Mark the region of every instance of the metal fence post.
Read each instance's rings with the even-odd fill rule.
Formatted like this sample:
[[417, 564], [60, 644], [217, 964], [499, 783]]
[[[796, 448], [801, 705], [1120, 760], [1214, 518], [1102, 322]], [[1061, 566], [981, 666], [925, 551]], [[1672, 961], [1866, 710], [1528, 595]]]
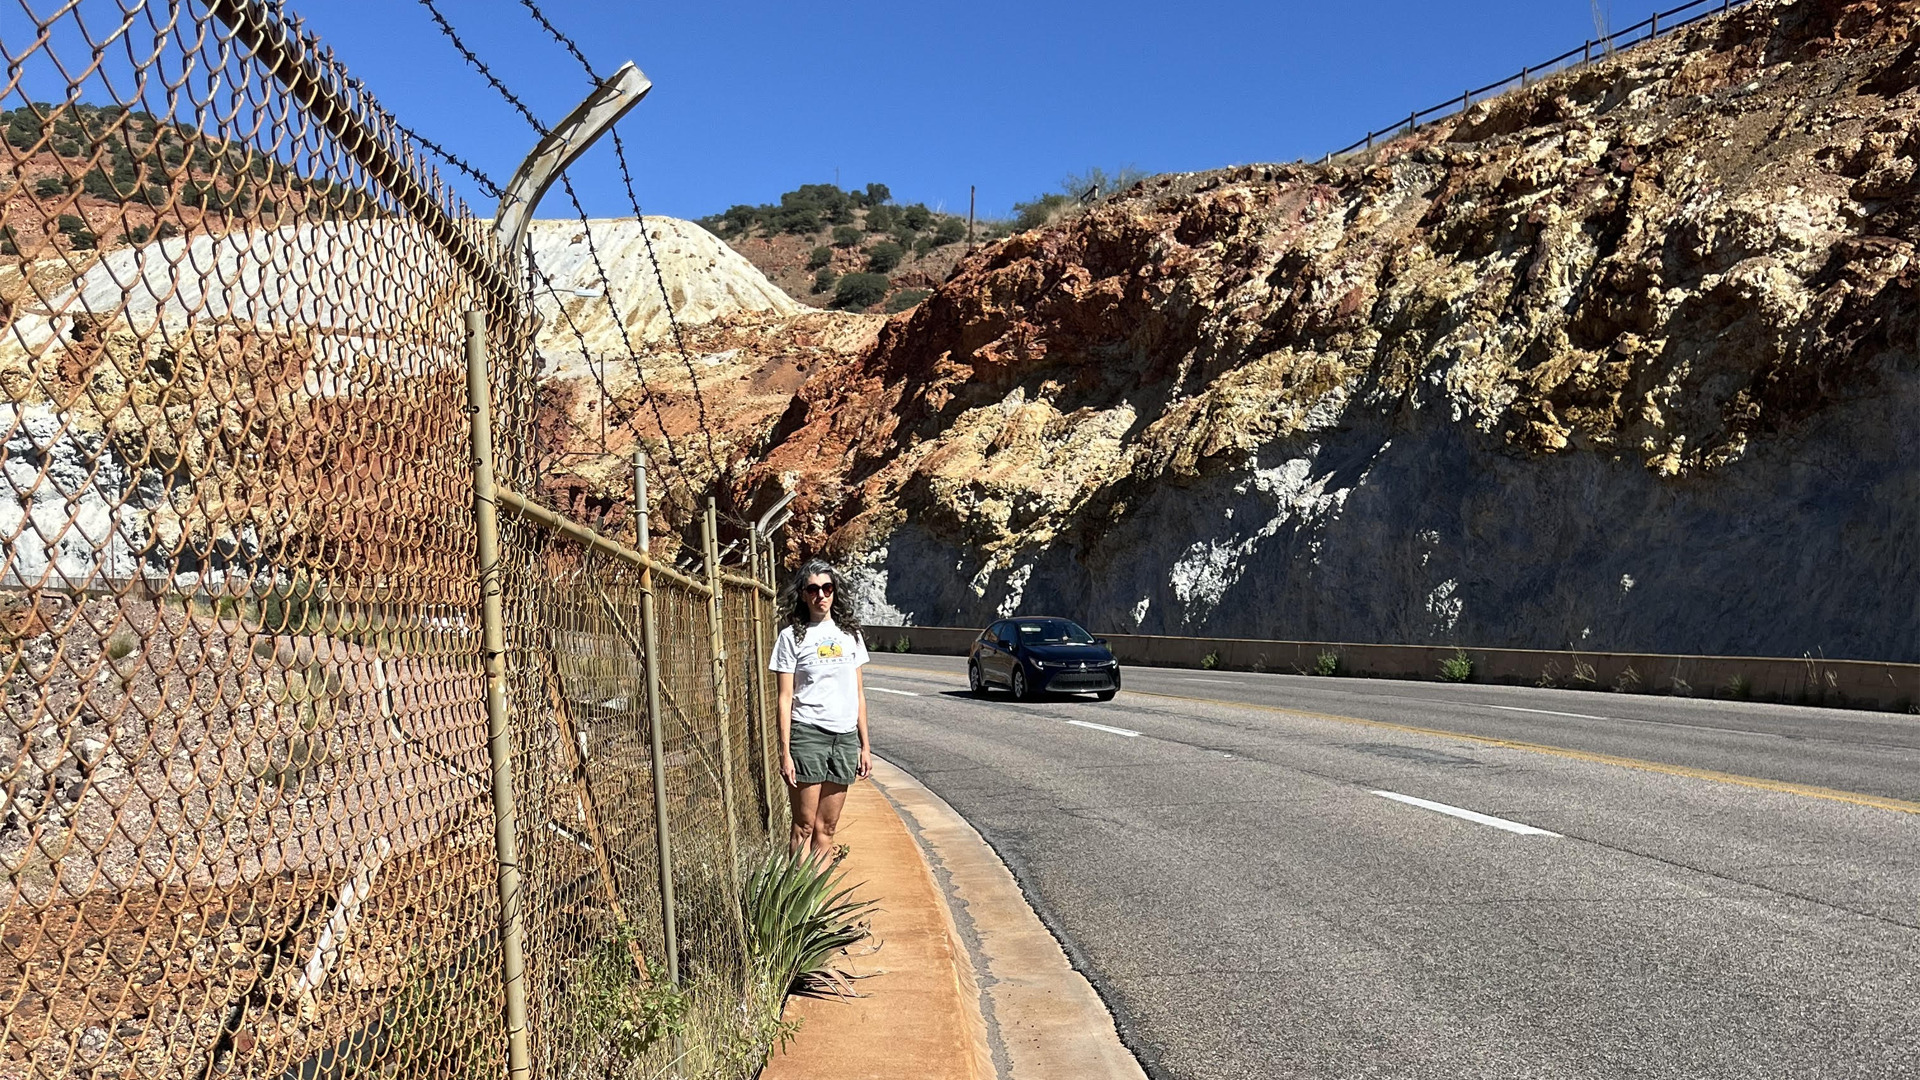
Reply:
[[726, 654], [724, 632], [724, 586], [720, 574], [717, 534], [717, 507], [714, 499], [709, 497], [702, 521], [703, 552], [707, 581], [710, 587], [709, 608], [713, 686], [721, 759], [721, 780], [731, 881], [738, 881], [740, 870], [734, 779], [734, 758], [726, 684]]
[[[642, 644], [645, 653], [644, 675], [651, 755], [651, 770], [656, 826], [657, 863], [662, 909], [663, 943], [670, 985], [680, 984], [677, 938], [677, 918], [673, 880], [673, 864], [667, 808], [660, 672], [657, 660], [657, 630], [652, 571], [643, 568], [641, 595]], [[640, 455], [636, 453], [634, 464], [637, 547], [642, 554], [650, 554], [650, 515], [645, 472]]]
[[482, 639], [488, 731], [487, 748], [491, 771], [502, 944], [501, 957], [510, 1080], [530, 1078], [522, 887], [517, 846], [517, 813], [513, 783], [513, 756], [505, 690], [505, 650], [498, 514], [493, 461], [486, 313], [475, 308], [465, 314], [467, 375], [473, 458], [472, 479], [478, 577], [482, 604]]
[[749, 714], [760, 750], [759, 775], [767, 827], [770, 833], [774, 829], [776, 808], [771, 780], [774, 770], [766, 704], [767, 656], [762, 622], [771, 616], [770, 605], [765, 605], [758, 585], [763, 581], [757, 531], [750, 531], [748, 539], [749, 575], [757, 584], [750, 594], [750, 627], [753, 657], [752, 700]]

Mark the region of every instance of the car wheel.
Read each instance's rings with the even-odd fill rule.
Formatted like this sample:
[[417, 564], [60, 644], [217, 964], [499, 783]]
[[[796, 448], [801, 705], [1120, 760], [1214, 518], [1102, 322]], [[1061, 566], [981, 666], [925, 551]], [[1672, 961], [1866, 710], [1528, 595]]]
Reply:
[[1015, 699], [1024, 701], [1031, 698], [1031, 689], [1026, 676], [1022, 667], [1016, 666], [1012, 674], [1010, 688]]
[[1101, 701], [1112, 701], [1116, 696], [1119, 690], [1108, 690], [1098, 692], [1096, 696]]
[[988, 686], [985, 681], [984, 676], [977, 663], [968, 663], [968, 679], [970, 692], [975, 696], [980, 697], [986, 696], [988, 692]]

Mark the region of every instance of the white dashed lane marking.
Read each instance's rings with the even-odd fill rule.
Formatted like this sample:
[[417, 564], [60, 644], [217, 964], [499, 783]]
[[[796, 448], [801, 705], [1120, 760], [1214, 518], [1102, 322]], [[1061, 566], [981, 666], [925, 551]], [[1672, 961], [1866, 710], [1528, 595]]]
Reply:
[[1375, 790], [1372, 794], [1388, 799], [1522, 835], [1537, 835], [1551, 837], [1560, 837], [1558, 833], [1461, 808], [1389, 791]]
[[1138, 737], [1143, 733], [1126, 729], [1109, 726], [1091, 722], [1076, 720], [1068, 720], [1068, 724], [1128, 737]]

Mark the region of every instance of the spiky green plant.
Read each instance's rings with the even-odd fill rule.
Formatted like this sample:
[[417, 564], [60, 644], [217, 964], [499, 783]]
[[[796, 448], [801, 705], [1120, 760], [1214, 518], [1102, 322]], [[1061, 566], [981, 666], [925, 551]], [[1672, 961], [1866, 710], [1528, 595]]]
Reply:
[[851, 899], [855, 886], [844, 885], [844, 875], [836, 870], [839, 860], [823, 865], [802, 853], [775, 851], [753, 870], [744, 886], [742, 901], [751, 952], [775, 985], [793, 993], [845, 993], [847, 976], [832, 967], [833, 955], [870, 935], [866, 917], [877, 901]]

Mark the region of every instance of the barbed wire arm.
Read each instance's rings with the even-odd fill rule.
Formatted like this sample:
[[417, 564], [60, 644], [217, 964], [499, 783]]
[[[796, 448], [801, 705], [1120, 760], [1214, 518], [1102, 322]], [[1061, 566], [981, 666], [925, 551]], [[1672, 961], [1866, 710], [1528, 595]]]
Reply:
[[630, 61], [603, 82], [564, 119], [545, 134], [521, 164], [501, 196], [494, 226], [502, 247], [517, 259], [524, 258], [524, 239], [536, 207], [554, 180], [649, 92], [653, 83]]

